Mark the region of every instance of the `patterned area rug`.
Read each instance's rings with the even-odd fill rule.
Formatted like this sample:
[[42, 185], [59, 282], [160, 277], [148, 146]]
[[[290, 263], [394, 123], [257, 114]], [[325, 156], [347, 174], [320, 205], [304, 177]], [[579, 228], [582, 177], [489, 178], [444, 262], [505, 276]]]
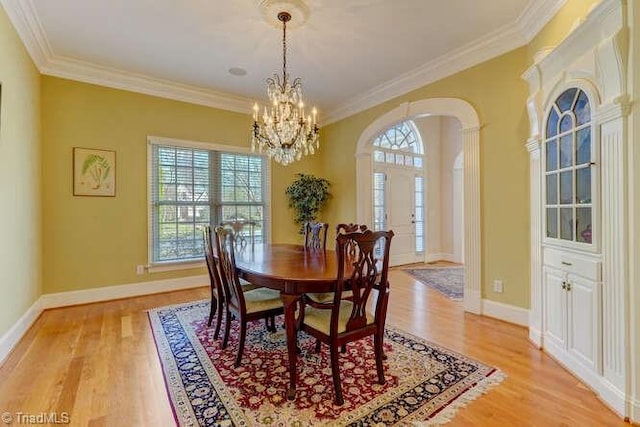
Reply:
[[408, 268], [403, 270], [424, 284], [436, 290], [445, 296], [453, 300], [462, 300], [464, 288], [464, 267], [433, 267], [413, 269]]
[[314, 352], [315, 340], [303, 334], [298, 338], [301, 351], [298, 361], [298, 377], [296, 401], [287, 401], [285, 395], [288, 385], [286, 338], [282, 325], [282, 317], [276, 319], [277, 333], [267, 332], [262, 321], [249, 323], [245, 351], [241, 367], [234, 369], [233, 364], [237, 346], [237, 329], [233, 327], [228, 348], [221, 350], [221, 340], [213, 340], [213, 329], [206, 326], [209, 307], [208, 300], [150, 310], [149, 316], [169, 395], [177, 424], [183, 426], [202, 425], [209, 426], [232, 425], [243, 426], [266, 425], [272, 426], [351, 425], [404, 425], [427, 421], [423, 425], [440, 424], [449, 421], [457, 410], [502, 380], [504, 376], [499, 370], [393, 328], [387, 328], [385, 339], [385, 363], [386, 385], [378, 385], [372, 343], [366, 340], [349, 344], [346, 354], [341, 354], [341, 372], [345, 405], [333, 405], [333, 389], [328, 349], [324, 344], [319, 355]]

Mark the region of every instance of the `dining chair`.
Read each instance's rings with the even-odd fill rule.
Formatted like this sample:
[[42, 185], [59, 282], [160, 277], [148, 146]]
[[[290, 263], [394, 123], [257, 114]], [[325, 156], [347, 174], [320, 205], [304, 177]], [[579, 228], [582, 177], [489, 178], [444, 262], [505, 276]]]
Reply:
[[224, 294], [216, 260], [214, 256], [212, 241], [212, 234], [210, 226], [205, 226], [203, 232], [205, 259], [207, 266], [210, 281], [211, 297], [210, 312], [207, 324], [210, 328], [214, 316], [217, 312], [214, 339], [218, 339], [220, 329], [222, 320], [224, 299]]
[[[367, 225], [350, 223], [349, 224], [341, 223], [336, 226], [336, 235], [358, 232], [363, 232], [368, 229]], [[305, 295], [308, 300], [308, 303], [326, 303], [332, 301], [333, 297], [333, 292], [327, 292], [323, 293], [309, 293]], [[350, 256], [355, 257], [356, 246], [354, 242], [350, 240], [347, 243], [347, 252]], [[343, 299], [351, 299], [351, 293], [347, 290], [343, 290]]]
[[326, 249], [326, 245], [328, 225], [327, 223], [308, 221], [304, 225], [304, 245], [306, 249]]
[[[393, 231], [367, 231], [342, 234], [337, 235], [338, 273], [333, 301], [325, 304], [306, 305], [303, 300], [298, 328], [329, 346], [336, 405], [344, 404], [341, 386], [339, 362], [339, 350], [348, 343], [373, 335], [376, 366], [379, 384], [385, 384], [383, 360], [383, 340], [388, 302], [389, 287], [388, 278], [390, 244], [394, 235]], [[342, 296], [343, 290], [348, 282], [353, 295], [351, 300], [345, 300]], [[355, 258], [349, 255], [349, 241], [354, 241], [357, 251]], [[373, 304], [373, 313], [367, 307], [374, 290], [377, 295]], [[382, 248], [381, 256], [376, 256], [378, 248]], [[320, 351], [320, 345], [316, 344], [316, 351]]]
[[243, 219], [237, 219], [233, 220], [227, 220], [220, 223], [221, 226], [232, 229], [234, 232], [234, 242], [237, 247], [244, 248], [248, 244], [254, 244], [255, 235], [255, 230], [256, 222], [254, 221]]
[[[363, 224], [347, 223], [341, 223], [336, 226], [336, 236], [343, 234], [351, 233], [356, 232], [363, 232], [368, 229], [367, 225]], [[350, 255], [355, 256], [355, 252], [356, 248], [355, 244], [351, 241], [348, 244], [348, 250]]]
[[214, 229], [215, 235], [216, 247], [220, 264], [221, 282], [226, 301], [226, 315], [225, 334], [222, 347], [226, 348], [230, 332], [231, 318], [232, 313], [240, 323], [240, 331], [238, 349], [234, 367], [238, 367], [241, 361], [245, 343], [247, 323], [256, 320], [264, 319], [268, 331], [275, 332], [275, 316], [284, 313], [282, 300], [278, 291], [262, 287], [246, 291], [242, 286], [236, 270], [234, 234], [233, 230], [219, 226]]

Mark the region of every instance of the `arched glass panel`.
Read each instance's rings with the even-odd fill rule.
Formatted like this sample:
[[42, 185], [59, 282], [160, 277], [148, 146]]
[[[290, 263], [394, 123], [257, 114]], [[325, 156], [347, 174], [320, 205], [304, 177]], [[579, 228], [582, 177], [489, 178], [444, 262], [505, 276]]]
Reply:
[[592, 225], [593, 215], [592, 192], [594, 176], [591, 172], [593, 148], [593, 135], [591, 127], [591, 109], [589, 100], [585, 92], [577, 88], [572, 88], [563, 92], [555, 101], [548, 112], [544, 147], [545, 163], [545, 198], [546, 238], [590, 244], [592, 243]]
[[418, 135], [412, 122], [408, 121], [405, 121], [391, 127], [377, 137], [373, 143], [374, 147], [378, 147], [388, 149], [417, 154], [422, 154], [422, 144]]

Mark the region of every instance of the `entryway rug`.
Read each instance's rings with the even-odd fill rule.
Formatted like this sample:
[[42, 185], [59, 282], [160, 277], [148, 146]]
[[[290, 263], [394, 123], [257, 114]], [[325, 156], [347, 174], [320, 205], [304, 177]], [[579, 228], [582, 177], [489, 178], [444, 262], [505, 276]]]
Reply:
[[464, 285], [464, 266], [448, 267], [431, 266], [424, 268], [408, 268], [403, 270], [418, 280], [422, 283], [439, 292], [450, 299], [459, 301], [463, 299]]
[[387, 328], [385, 339], [385, 385], [378, 385], [372, 343], [367, 340], [348, 344], [346, 354], [340, 354], [342, 384], [345, 402], [343, 406], [333, 404], [333, 389], [328, 348], [324, 345], [319, 355], [314, 352], [315, 339], [300, 333], [297, 392], [295, 401], [288, 401], [285, 396], [288, 385], [286, 338], [282, 325], [282, 316], [275, 319], [279, 330], [275, 333], [267, 332], [262, 321], [251, 322], [248, 327], [245, 351], [240, 368], [232, 368], [237, 347], [237, 322], [233, 322], [232, 333], [227, 349], [221, 349], [221, 340], [213, 340], [213, 329], [206, 326], [209, 309], [208, 300], [149, 310], [149, 316], [176, 424], [183, 426], [228, 426], [403, 425], [425, 422], [419, 425], [442, 424], [452, 419], [455, 411], [503, 380], [504, 375], [499, 370], [394, 328]]

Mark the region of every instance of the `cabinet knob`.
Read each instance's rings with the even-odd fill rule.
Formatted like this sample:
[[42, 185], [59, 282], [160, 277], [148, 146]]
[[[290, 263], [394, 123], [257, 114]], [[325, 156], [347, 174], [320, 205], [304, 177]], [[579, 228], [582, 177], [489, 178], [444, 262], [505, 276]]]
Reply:
[[567, 284], [564, 280], [562, 283], [562, 289], [565, 290], [567, 289]]

